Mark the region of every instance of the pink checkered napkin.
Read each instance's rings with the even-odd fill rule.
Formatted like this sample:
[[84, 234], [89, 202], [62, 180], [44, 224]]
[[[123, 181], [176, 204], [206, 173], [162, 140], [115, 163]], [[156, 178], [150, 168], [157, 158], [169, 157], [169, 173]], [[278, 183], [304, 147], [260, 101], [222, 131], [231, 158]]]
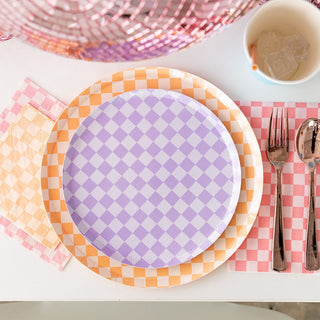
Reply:
[[51, 250], [47, 248], [42, 244], [33, 238], [6, 218], [0, 215], [0, 230], [9, 236], [9, 237], [14, 238], [24, 247], [40, 256], [40, 258], [47, 262], [56, 267], [61, 271], [62, 271], [71, 257], [71, 255], [61, 242], [58, 245], [55, 250]]
[[[0, 115], [0, 136], [5, 133], [11, 123], [25, 104], [29, 103], [45, 114], [53, 120], [57, 119], [62, 111], [65, 107], [65, 105], [39, 87], [28, 79], [25, 79], [24, 83], [16, 92], [12, 98], [8, 106]], [[16, 239], [18, 241], [26, 248], [39, 255], [40, 258], [53, 265], [62, 271], [65, 266], [71, 257], [71, 255], [61, 242], [53, 251], [47, 248], [9, 220], [1, 215], [0, 217], [0, 230], [9, 236]]]
[[[264, 184], [263, 195], [260, 209], [257, 218], [253, 227], [247, 238], [228, 262], [230, 271], [264, 272], [268, 272], [272, 270], [272, 248], [273, 226], [274, 207], [275, 199], [276, 175], [274, 169], [269, 162], [266, 155], [267, 133], [270, 114], [273, 107], [284, 107], [288, 109], [289, 117], [289, 132], [290, 138], [289, 147], [290, 151], [287, 163], [283, 166], [282, 175], [283, 209], [284, 229], [284, 235], [288, 273], [312, 273], [304, 269], [304, 250], [305, 246], [308, 210], [309, 180], [305, 166], [298, 157], [295, 150], [295, 134], [300, 124], [307, 118], [311, 117], [320, 118], [320, 103], [288, 103], [266, 102], [240, 102], [237, 103], [249, 121], [257, 137], [262, 153], [264, 172]], [[317, 222], [318, 227], [317, 236], [319, 242], [320, 238], [320, 167], [318, 167], [315, 179], [316, 207]]]
[[54, 97], [49, 94], [30, 80], [26, 78], [23, 83], [19, 89], [15, 93], [11, 99], [9, 103], [7, 108], [1, 113], [0, 118], [0, 132], [3, 133], [5, 132], [15, 117], [23, 107], [27, 104], [31, 105], [40, 111], [45, 115], [54, 121], [56, 121], [63, 110], [66, 106], [61, 102]]

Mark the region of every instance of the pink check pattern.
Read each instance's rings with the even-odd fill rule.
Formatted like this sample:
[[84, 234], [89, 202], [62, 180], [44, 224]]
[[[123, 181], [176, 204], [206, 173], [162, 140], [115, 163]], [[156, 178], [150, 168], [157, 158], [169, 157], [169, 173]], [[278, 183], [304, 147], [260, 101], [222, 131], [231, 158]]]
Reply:
[[49, 94], [29, 79], [25, 79], [23, 83], [19, 89], [15, 92], [9, 103], [7, 108], [3, 110], [0, 116], [0, 132], [3, 133], [7, 130], [9, 126], [16, 116], [20, 111], [25, 104], [30, 104], [52, 120], [56, 121], [66, 106], [61, 102], [54, 97]]
[[[269, 119], [272, 108], [283, 107], [288, 108], [289, 120], [289, 135], [290, 139], [289, 146], [290, 151], [288, 161], [283, 167], [282, 178], [284, 229], [284, 233], [287, 264], [288, 268], [286, 272], [291, 273], [311, 273], [304, 269], [304, 252], [306, 236], [308, 199], [308, 175], [304, 164], [299, 159], [295, 150], [295, 134], [300, 124], [307, 118], [311, 117], [320, 118], [320, 103], [293, 103], [271, 102], [242, 102], [236, 102], [249, 121], [255, 133], [261, 149], [263, 162], [264, 174], [264, 180], [263, 195], [259, 212], [256, 221], [247, 238], [233, 256], [229, 259], [229, 271], [257, 272], [267, 272], [272, 271], [272, 252], [273, 220], [274, 212], [276, 177], [274, 169], [269, 162], [266, 155], [266, 142]], [[316, 206], [317, 226], [318, 224], [317, 232], [318, 242], [320, 238], [320, 168], [317, 168], [315, 180]]]
[[[15, 118], [25, 104], [29, 103], [53, 120], [56, 120], [65, 107], [64, 104], [46, 92], [28, 79], [25, 79], [22, 85], [13, 96], [7, 108], [4, 109], [0, 115], [0, 136], [5, 133], [11, 123]], [[0, 231], [1, 231], [10, 237], [16, 239], [22, 246], [38, 255], [43, 260], [58, 268], [61, 272], [62, 271], [71, 257], [71, 255], [61, 242], [53, 251], [47, 248], [5, 217], [0, 216]]]
[[6, 218], [0, 215], [0, 230], [7, 235], [12, 238], [16, 239], [22, 246], [38, 255], [41, 259], [54, 266], [60, 270], [58, 271], [62, 271], [71, 257], [71, 255], [61, 242], [58, 245], [55, 250], [51, 250], [46, 247], [42, 244], [33, 238]]

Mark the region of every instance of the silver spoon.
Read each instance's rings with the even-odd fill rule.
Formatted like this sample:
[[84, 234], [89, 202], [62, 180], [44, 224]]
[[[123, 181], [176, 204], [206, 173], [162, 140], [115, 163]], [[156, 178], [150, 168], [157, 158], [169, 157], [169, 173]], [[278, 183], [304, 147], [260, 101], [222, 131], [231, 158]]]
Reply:
[[320, 151], [320, 120], [311, 118], [304, 121], [299, 128], [296, 137], [296, 147], [299, 158], [305, 163], [309, 170], [310, 179], [309, 180], [310, 189], [309, 194], [309, 211], [307, 235], [305, 268], [308, 270], [318, 270], [320, 266], [319, 263], [316, 232], [315, 215], [314, 188], [314, 171], [316, 166], [319, 161]]

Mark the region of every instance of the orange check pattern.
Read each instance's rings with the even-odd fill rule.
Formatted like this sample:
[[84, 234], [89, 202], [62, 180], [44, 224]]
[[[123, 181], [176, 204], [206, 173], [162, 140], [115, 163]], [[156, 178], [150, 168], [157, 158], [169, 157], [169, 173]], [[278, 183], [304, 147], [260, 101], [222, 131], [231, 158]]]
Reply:
[[53, 229], [47, 216], [43, 204], [39, 178], [41, 167], [41, 160], [46, 141], [53, 126], [55, 123], [30, 105], [25, 105], [0, 140], [0, 215], [6, 217], [48, 248], [53, 249], [58, 245], [59, 240]]
[[[255, 220], [261, 200], [263, 179], [261, 155], [257, 141], [251, 128], [245, 117], [231, 99], [214, 86], [202, 79], [188, 73], [166, 68], [142, 68], [128, 70], [111, 75], [88, 88], [72, 101], [56, 123], [49, 138], [43, 159], [42, 168], [42, 189], [45, 206], [53, 226], [61, 240], [77, 259], [93, 271], [108, 279], [127, 285], [141, 287], [167, 287], [181, 285], [197, 279], [207, 274], [217, 268], [233, 254], [243, 241], [249, 232]], [[226, 230], [214, 244], [204, 252], [190, 261], [174, 267], [157, 269], [145, 269], [132, 267], [111, 259], [104, 255], [89, 244], [73, 223], [65, 204], [62, 187], [62, 171], [65, 154], [69, 143], [75, 131], [86, 117], [101, 104], [111, 98], [124, 92], [144, 88], [158, 88], [177, 91], [197, 100], [213, 111], [222, 121], [230, 133], [238, 150], [242, 171], [242, 182], [239, 202], [234, 216]]]
[[[282, 181], [284, 234], [287, 264], [287, 273], [315, 273], [304, 269], [304, 258], [308, 212], [309, 178], [304, 163], [300, 161], [295, 150], [295, 134], [301, 123], [307, 118], [320, 118], [320, 103], [294, 103], [272, 102], [236, 102], [251, 124], [261, 148], [264, 172], [264, 180], [263, 195], [258, 216], [247, 238], [229, 261], [229, 270], [233, 271], [254, 272], [267, 272], [272, 271], [272, 247], [276, 178], [275, 170], [268, 161], [266, 154], [268, 124], [272, 108], [288, 108], [289, 126], [289, 157], [282, 171]], [[320, 180], [319, 167], [315, 179], [316, 208], [320, 208]], [[320, 228], [317, 228], [318, 247], [320, 247]], [[320, 225], [320, 218], [316, 210], [316, 224]]]

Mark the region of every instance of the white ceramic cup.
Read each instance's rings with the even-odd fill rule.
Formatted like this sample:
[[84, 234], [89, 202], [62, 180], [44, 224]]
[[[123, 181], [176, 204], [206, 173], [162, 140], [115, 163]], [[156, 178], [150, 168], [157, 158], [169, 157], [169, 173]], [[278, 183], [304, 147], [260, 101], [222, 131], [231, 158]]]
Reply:
[[254, 43], [263, 31], [277, 30], [285, 34], [296, 33], [300, 33], [310, 45], [307, 60], [301, 62], [297, 71], [291, 79], [286, 81], [276, 79], [267, 75], [260, 70], [256, 70], [257, 75], [270, 82], [280, 84], [297, 84], [305, 82], [315, 75], [320, 69], [320, 10], [314, 5], [304, 0], [271, 0], [260, 7], [251, 17], [246, 26], [244, 36], [244, 48], [247, 59], [251, 62], [250, 52], [250, 45]]

